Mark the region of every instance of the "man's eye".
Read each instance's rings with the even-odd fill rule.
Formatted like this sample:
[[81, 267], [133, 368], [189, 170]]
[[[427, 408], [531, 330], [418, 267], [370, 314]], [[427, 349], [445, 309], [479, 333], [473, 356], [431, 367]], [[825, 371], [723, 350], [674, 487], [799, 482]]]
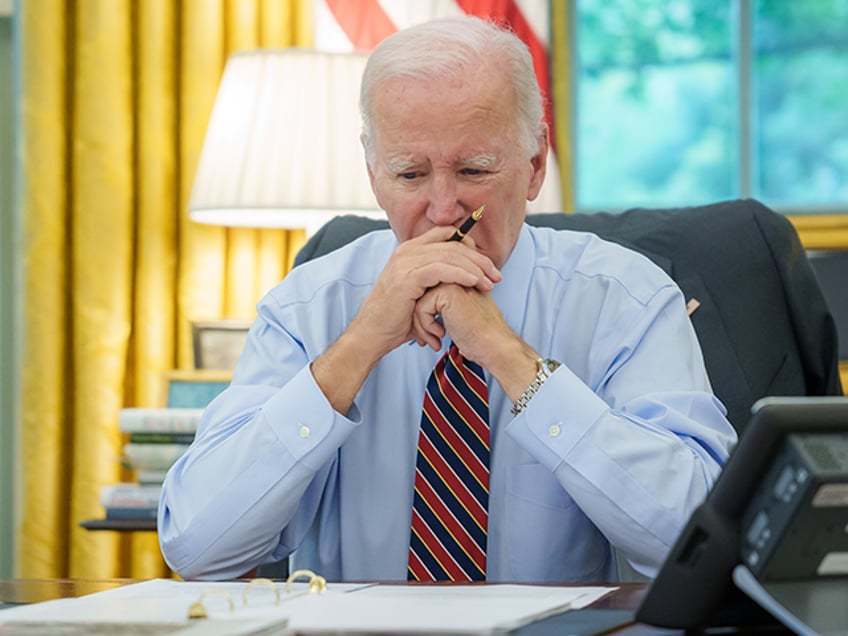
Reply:
[[398, 175], [400, 179], [407, 180], [411, 180], [415, 179], [418, 175], [418, 173], [416, 172], [403, 172]]
[[469, 168], [465, 168], [461, 170], [462, 174], [466, 176], [479, 176], [483, 175], [487, 172], [481, 169]]

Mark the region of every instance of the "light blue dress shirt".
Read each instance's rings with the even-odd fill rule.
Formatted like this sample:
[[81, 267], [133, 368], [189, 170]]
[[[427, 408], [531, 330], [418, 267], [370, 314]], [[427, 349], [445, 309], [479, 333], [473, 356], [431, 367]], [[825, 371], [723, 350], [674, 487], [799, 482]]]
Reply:
[[[510, 414], [511, 401], [489, 376], [492, 441], [487, 579], [495, 581], [607, 581], [618, 577], [613, 546], [641, 573], [654, 575], [693, 509], [705, 498], [737, 438], [711, 390], [698, 343], [678, 287], [647, 258], [588, 234], [525, 226], [492, 294], [511, 328], [542, 355], [563, 362], [517, 417]], [[426, 380], [441, 354], [409, 342], [390, 353], [372, 370], [348, 414], [335, 413], [314, 380], [308, 365], [335, 341], [355, 316], [397, 243], [391, 231], [373, 232], [331, 254], [297, 267], [263, 298], [230, 387], [208, 406], [193, 444], [170, 470], [163, 488], [158, 521], [160, 544], [169, 566], [186, 578], [227, 579], [292, 553], [296, 567], [310, 567], [332, 580], [405, 580], [418, 429]]]

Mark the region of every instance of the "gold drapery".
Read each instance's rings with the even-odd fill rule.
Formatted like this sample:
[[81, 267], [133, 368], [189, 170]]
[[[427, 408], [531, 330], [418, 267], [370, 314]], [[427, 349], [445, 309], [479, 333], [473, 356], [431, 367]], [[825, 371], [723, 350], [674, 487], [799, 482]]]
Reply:
[[226, 229], [190, 224], [185, 213], [196, 163], [227, 54], [239, 49], [312, 45], [311, 0], [81, 0], [22, 2], [16, 8], [20, 46], [20, 145], [24, 270], [21, 400], [21, 521], [18, 531], [17, 577], [150, 577], [167, 575], [154, 533], [89, 532], [78, 526], [81, 520], [102, 517], [98, 488], [122, 478], [117, 411], [125, 405], [152, 406], [161, 404], [164, 373], [174, 368], [192, 367], [190, 321], [220, 317], [253, 318], [256, 300], [285, 274], [305, 237], [301, 231]]

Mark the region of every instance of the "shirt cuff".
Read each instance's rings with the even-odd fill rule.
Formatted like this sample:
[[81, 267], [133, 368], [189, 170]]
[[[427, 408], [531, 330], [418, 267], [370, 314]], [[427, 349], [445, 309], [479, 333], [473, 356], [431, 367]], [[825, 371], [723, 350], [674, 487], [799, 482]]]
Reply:
[[311, 365], [307, 365], [287, 383], [285, 387], [268, 400], [262, 410], [262, 417], [294, 459], [315, 470], [319, 469], [332, 459], [334, 454], [360, 422], [359, 411], [355, 405], [351, 407], [347, 417], [341, 415], [334, 410], [317, 384], [311, 372]]
[[551, 471], [555, 471], [590, 428], [608, 409], [608, 405], [592, 391], [566, 366], [562, 365], [546, 380], [527, 405], [506, 427], [506, 432], [532, 456]]

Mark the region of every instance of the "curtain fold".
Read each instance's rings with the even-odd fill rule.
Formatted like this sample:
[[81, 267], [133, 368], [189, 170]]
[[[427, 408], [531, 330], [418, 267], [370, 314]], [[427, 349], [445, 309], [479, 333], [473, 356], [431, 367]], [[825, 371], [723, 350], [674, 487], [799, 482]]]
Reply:
[[[177, 223], [180, 212], [177, 196], [179, 175], [176, 158], [177, 142], [177, 103], [175, 88], [178, 78], [176, 68], [178, 15], [175, 3], [169, 0], [145, 0], [136, 4], [134, 19], [138, 25], [134, 71], [137, 79], [133, 107], [136, 114], [135, 179], [135, 204], [132, 325], [124, 399], [127, 404], [159, 405], [163, 402], [163, 376], [175, 366], [175, 298], [177, 262]], [[142, 578], [167, 576], [168, 570], [161, 557], [155, 533], [144, 532], [122, 537], [119, 565], [127, 562], [132, 576]]]
[[115, 424], [115, 415], [123, 404], [123, 387], [130, 329], [132, 237], [133, 229], [133, 129], [130, 13], [122, 3], [79, 2], [71, 31], [74, 55], [69, 68], [74, 80], [71, 87], [70, 220], [70, 337], [72, 392], [71, 422], [72, 456], [69, 529], [71, 548], [69, 570], [74, 577], [93, 578], [106, 574], [100, 570], [101, 556], [107, 562], [113, 559], [119, 538], [112, 533], [99, 538], [73, 522], [102, 514], [96, 495], [98, 483], [117, 481], [120, 476], [120, 434]]
[[78, 0], [72, 3], [49, 0], [19, 4], [15, 17], [19, 34], [21, 201], [24, 237], [24, 276], [21, 399], [21, 521], [18, 534], [16, 576], [94, 578], [167, 576], [154, 533], [89, 532], [78, 526], [81, 520], [102, 517], [98, 489], [123, 477], [117, 415], [122, 406], [161, 406], [166, 371], [193, 366], [190, 321], [224, 317], [253, 318], [256, 300], [288, 271], [304, 233], [278, 230], [232, 230], [190, 223], [185, 213], [197, 160], [227, 54], [239, 49], [311, 45], [311, 0], [141, 0]]
[[37, 12], [19, 6], [15, 18], [23, 35], [19, 77], [21, 92], [19, 110], [23, 119], [19, 130], [21, 173], [19, 185], [20, 203], [24, 211], [22, 220], [23, 252], [23, 292], [25, 341], [22, 346], [21, 395], [20, 444], [22, 452], [21, 489], [24, 512], [19, 533], [16, 566], [18, 574], [42, 579], [67, 571], [69, 542], [69, 494], [65, 480], [71, 469], [70, 405], [69, 294], [68, 198], [69, 194], [67, 116], [69, 111], [65, 53], [67, 40], [64, 5], [60, 0], [46, 0]]

